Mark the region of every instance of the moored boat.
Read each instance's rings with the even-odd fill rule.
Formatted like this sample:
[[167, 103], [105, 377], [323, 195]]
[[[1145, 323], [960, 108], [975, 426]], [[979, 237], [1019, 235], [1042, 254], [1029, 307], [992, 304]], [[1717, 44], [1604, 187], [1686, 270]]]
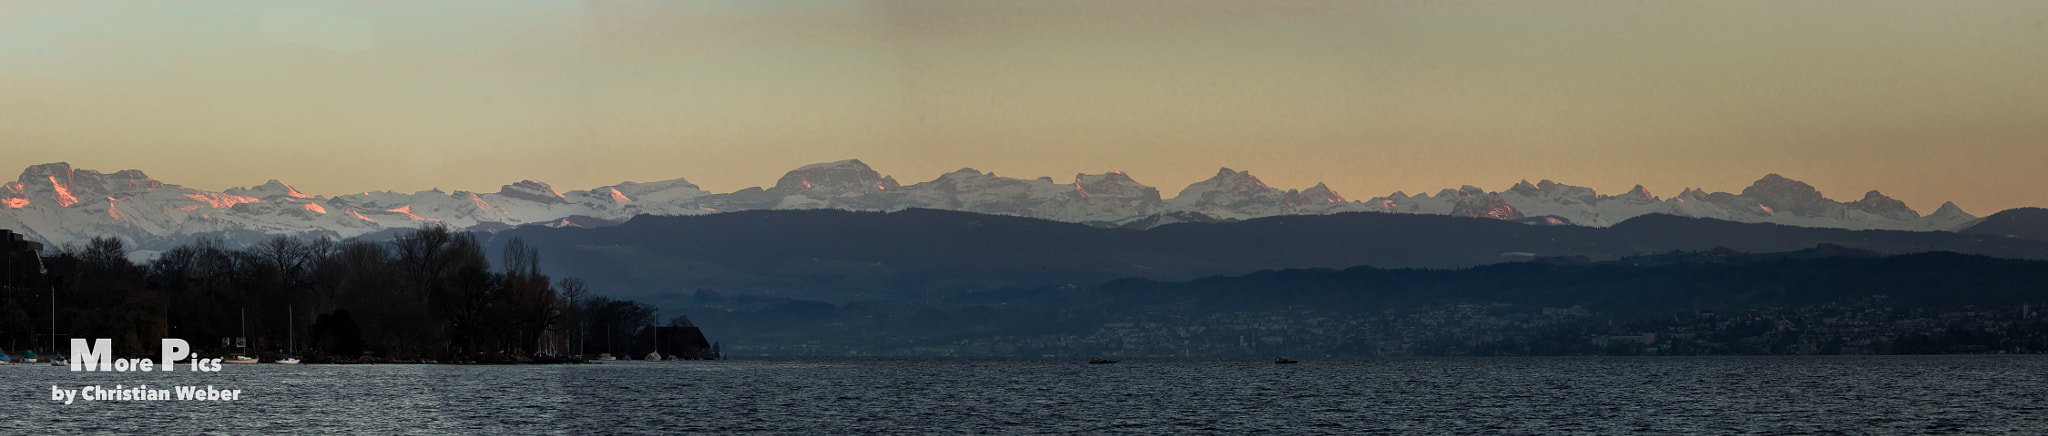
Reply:
[[[291, 310], [291, 306], [288, 304], [288, 332], [290, 332], [288, 350], [292, 353], [296, 353], [295, 332], [295, 313]], [[293, 355], [288, 355], [274, 362], [277, 364], [300, 364], [300, 360]]]
[[1300, 363], [1296, 360], [1294, 360], [1283, 357], [1277, 357], [1274, 362], [1276, 364], [1291, 364]]
[[1107, 359], [1097, 356], [1099, 357], [1091, 357], [1088, 363], [1093, 364], [1113, 364], [1119, 362], [1116, 360]]
[[[241, 327], [243, 336], [235, 338], [235, 344], [245, 352], [247, 352], [246, 329], [246, 311], [242, 310], [240, 315], [241, 319]], [[229, 358], [225, 357], [222, 359], [223, 363], [232, 364], [254, 364], [259, 363], [258, 359], [239, 354]]]

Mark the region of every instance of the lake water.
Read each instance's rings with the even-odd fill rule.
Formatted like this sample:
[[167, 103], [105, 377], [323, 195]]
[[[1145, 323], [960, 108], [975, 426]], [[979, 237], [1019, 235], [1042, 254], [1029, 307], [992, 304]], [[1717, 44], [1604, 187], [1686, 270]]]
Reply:
[[[80, 373], [45, 365], [0, 365], [0, 434], [27, 434], [31, 431], [293, 433], [333, 430], [379, 433], [996, 433], [1241, 433], [1267, 430], [1283, 434], [1432, 433], [1747, 433], [1802, 434], [2048, 433], [2048, 356], [1678, 357], [1312, 359], [1290, 366], [1263, 360], [1127, 359], [1118, 364], [1090, 365], [1083, 359], [795, 358], [547, 366], [376, 365], [372, 366], [227, 366], [221, 373]], [[50, 389], [117, 385], [163, 387], [194, 385], [244, 390], [238, 402], [52, 402]]]

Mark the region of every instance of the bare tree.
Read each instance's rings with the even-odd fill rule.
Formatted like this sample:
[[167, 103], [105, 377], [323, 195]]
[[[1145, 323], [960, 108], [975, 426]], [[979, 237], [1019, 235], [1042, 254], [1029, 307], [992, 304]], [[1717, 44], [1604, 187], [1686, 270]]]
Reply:
[[584, 333], [588, 329], [587, 320], [582, 305], [588, 297], [589, 289], [587, 284], [579, 278], [570, 277], [561, 279], [556, 286], [557, 291], [562, 305], [562, 318], [561, 323], [564, 328], [566, 338], [577, 338], [577, 343], [568, 345], [575, 350], [575, 354], [581, 355], [586, 344]]

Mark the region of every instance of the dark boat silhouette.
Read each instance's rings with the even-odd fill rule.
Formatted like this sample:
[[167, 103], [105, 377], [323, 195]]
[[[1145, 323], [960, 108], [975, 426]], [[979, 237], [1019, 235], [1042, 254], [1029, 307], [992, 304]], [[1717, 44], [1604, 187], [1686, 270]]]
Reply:
[[1292, 360], [1284, 357], [1277, 357], [1274, 362], [1276, 364], [1291, 364], [1300, 363], [1296, 360]]
[[1119, 362], [1116, 360], [1105, 359], [1100, 357], [1091, 357], [1088, 363], [1093, 364], [1113, 364]]

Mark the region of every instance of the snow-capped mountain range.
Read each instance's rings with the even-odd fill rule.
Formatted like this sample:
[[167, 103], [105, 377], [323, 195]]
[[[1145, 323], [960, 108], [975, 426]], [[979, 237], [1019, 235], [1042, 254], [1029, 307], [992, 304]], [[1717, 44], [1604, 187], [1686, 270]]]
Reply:
[[32, 166], [0, 190], [0, 226], [51, 244], [82, 243], [95, 236], [119, 236], [142, 258], [202, 236], [222, 238], [231, 245], [252, 243], [276, 234], [346, 238], [438, 222], [460, 229], [491, 231], [526, 225], [575, 226], [608, 225], [640, 215], [690, 215], [761, 209], [801, 209], [894, 210], [924, 208], [1020, 216], [1094, 225], [1145, 228], [1177, 222], [1219, 222], [1282, 215], [1364, 212], [1436, 214], [1516, 220], [1532, 224], [1608, 226], [1636, 216], [1657, 213], [1745, 222], [1831, 228], [1957, 231], [1979, 220], [1950, 203], [1925, 216], [1874, 190], [1849, 203], [1828, 199], [1810, 185], [1771, 173], [1738, 194], [1687, 189], [1669, 198], [1656, 197], [1640, 185], [1620, 195], [1601, 195], [1590, 189], [1551, 182], [1521, 183], [1497, 193], [1471, 186], [1414, 195], [1400, 193], [1352, 201], [1321, 184], [1301, 190], [1271, 188], [1247, 171], [1220, 170], [1215, 177], [1191, 184], [1169, 199], [1120, 171], [1075, 175], [1072, 180], [1020, 179], [966, 168], [906, 186], [855, 159], [806, 166], [787, 172], [773, 187], [714, 194], [682, 179], [645, 183], [632, 182], [564, 192], [536, 180], [518, 181], [489, 193], [464, 191], [372, 192], [334, 196], [306, 195], [275, 179], [252, 187], [213, 192], [159, 182], [134, 169], [110, 173], [75, 168], [63, 162]]

